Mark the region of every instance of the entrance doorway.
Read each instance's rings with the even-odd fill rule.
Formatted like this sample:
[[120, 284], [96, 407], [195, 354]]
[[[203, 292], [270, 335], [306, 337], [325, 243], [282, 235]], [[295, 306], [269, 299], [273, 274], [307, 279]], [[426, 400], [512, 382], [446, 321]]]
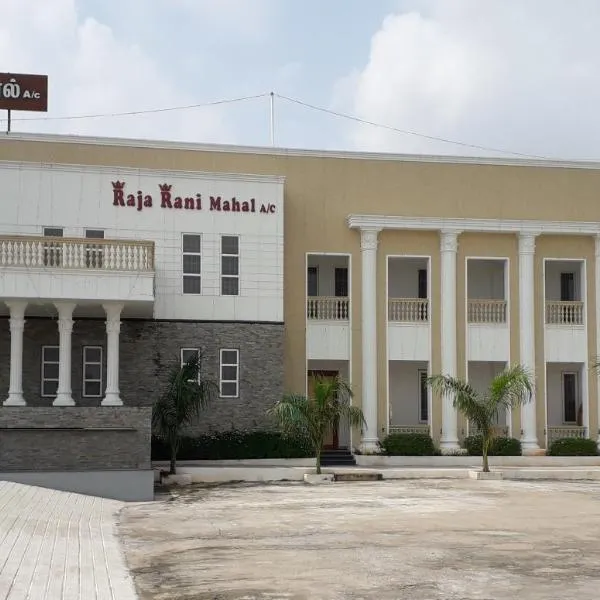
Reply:
[[[309, 370], [307, 374], [307, 388], [309, 397], [312, 397], [314, 392], [314, 384], [317, 379], [328, 380], [332, 380], [339, 376], [339, 371], [335, 370]], [[339, 422], [336, 422], [326, 436], [323, 448], [326, 449], [339, 449]]]

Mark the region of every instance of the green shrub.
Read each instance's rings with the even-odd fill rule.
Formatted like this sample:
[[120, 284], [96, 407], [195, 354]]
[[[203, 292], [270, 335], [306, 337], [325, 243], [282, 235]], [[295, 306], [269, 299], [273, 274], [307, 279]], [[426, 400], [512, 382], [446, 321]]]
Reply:
[[436, 450], [432, 438], [428, 434], [418, 433], [400, 433], [398, 434], [390, 434], [380, 444], [385, 454], [392, 456], [431, 456], [436, 455]]
[[[183, 436], [178, 454], [178, 460], [221, 460], [230, 459], [235, 460], [273, 458], [308, 458], [314, 456], [307, 441], [295, 438], [285, 437], [279, 433], [266, 431], [246, 432], [233, 430], [231, 431], [217, 432], [195, 436]], [[151, 455], [153, 461], [169, 460], [169, 450], [167, 445], [159, 438], [152, 436]]]
[[554, 441], [550, 446], [548, 453], [549, 456], [598, 456], [598, 451], [596, 441], [585, 438], [561, 438]]
[[[515, 438], [505, 437], [495, 437], [488, 452], [488, 456], [520, 456], [522, 453], [521, 444], [519, 440]], [[483, 450], [483, 440], [481, 435], [473, 435], [465, 438], [464, 442], [464, 446], [469, 456], [482, 456]]]

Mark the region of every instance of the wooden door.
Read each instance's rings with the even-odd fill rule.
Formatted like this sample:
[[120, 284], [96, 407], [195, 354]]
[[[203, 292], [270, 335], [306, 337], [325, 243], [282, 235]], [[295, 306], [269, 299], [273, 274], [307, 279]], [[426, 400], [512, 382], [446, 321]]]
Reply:
[[[333, 379], [339, 376], [339, 372], [330, 370], [325, 371], [321, 370], [309, 370], [308, 373], [307, 387], [309, 398], [313, 395], [315, 379], [318, 377], [325, 379]], [[339, 423], [336, 422], [326, 437], [323, 448], [327, 449], [338, 449], [339, 445]]]

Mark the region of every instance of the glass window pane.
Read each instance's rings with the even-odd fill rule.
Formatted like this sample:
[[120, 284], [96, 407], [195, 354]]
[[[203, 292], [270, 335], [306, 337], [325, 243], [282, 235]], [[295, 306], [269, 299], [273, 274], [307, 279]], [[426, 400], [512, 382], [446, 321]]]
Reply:
[[87, 364], [84, 368], [84, 380], [99, 380], [101, 376], [101, 366], [98, 364]]
[[201, 251], [201, 239], [200, 235], [183, 235], [183, 252], [200, 253]]
[[236, 236], [222, 236], [221, 241], [221, 254], [239, 254], [239, 238]]
[[101, 363], [101, 358], [102, 352], [101, 348], [87, 347], [84, 350], [84, 362], [94, 362]]
[[233, 397], [237, 396], [237, 383], [233, 382], [225, 382], [221, 384], [221, 396], [229, 396]]
[[200, 294], [201, 290], [201, 281], [199, 276], [183, 276], [183, 292], [186, 294]]
[[86, 238], [95, 239], [104, 239], [104, 230], [88, 229], [85, 232], [85, 236]]
[[198, 352], [197, 350], [193, 349], [184, 349], [186, 350], [182, 350], [182, 363], [184, 364], [188, 362], [191, 358], [196, 356]]
[[43, 383], [43, 387], [42, 392], [44, 396], [55, 396], [57, 392], [58, 385], [58, 381], [44, 381]]
[[48, 228], [44, 228], [43, 232], [44, 236], [49, 237], [63, 237], [63, 229], [61, 228], [56, 228], [46, 227]]
[[99, 381], [97, 382], [85, 382], [84, 396], [92, 396], [97, 397], [101, 395], [101, 385]]
[[221, 380], [233, 381], [237, 380], [237, 366], [223, 366], [221, 370]]
[[183, 272], [187, 274], [201, 274], [201, 259], [200, 255], [183, 255]]
[[235, 350], [224, 350], [221, 355], [221, 361], [222, 365], [237, 365], [238, 359], [238, 352]]
[[236, 256], [222, 256], [222, 275], [239, 275], [239, 258]]
[[239, 282], [237, 277], [222, 277], [222, 295], [238, 295], [239, 291]]
[[59, 362], [59, 346], [55, 347], [43, 347], [43, 358], [44, 362]]
[[45, 363], [43, 369], [43, 379], [58, 379], [59, 367], [58, 363]]

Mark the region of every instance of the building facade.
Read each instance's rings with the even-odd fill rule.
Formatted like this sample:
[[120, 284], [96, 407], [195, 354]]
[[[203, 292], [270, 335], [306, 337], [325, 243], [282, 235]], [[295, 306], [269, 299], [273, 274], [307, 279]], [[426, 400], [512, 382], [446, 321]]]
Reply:
[[13, 134], [0, 143], [0, 186], [3, 210], [0, 216], [0, 297], [4, 303], [0, 351], [0, 392], [5, 399], [4, 415], [11, 406], [149, 407], [159, 391], [166, 364], [198, 351], [220, 386], [220, 397], [202, 419], [204, 429], [258, 429], [267, 426], [264, 409], [285, 392], [306, 392], [315, 373], [339, 373], [349, 381], [368, 422], [362, 432], [340, 429], [329, 443], [372, 451], [388, 432], [428, 431], [445, 451], [455, 449], [470, 429], [447, 400], [433, 397], [423, 382], [430, 373], [442, 373], [465, 377], [480, 390], [507, 364], [521, 362], [536, 374], [535, 396], [522, 410], [499, 416], [498, 429], [521, 440], [527, 453], [543, 448], [559, 436], [598, 437], [599, 411], [597, 374], [592, 367], [600, 351], [597, 324], [600, 307], [600, 254], [599, 165], [483, 159], [371, 155]]

